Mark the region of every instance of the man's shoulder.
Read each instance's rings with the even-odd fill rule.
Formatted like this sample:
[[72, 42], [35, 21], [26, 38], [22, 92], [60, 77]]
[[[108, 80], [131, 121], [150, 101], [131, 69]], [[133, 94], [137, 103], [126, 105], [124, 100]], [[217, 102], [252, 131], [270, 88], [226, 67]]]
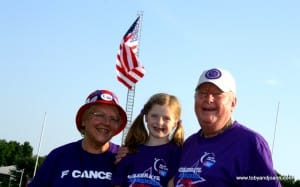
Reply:
[[260, 143], [261, 141], [264, 142], [266, 141], [264, 137], [258, 132], [236, 121], [234, 121], [232, 129], [233, 131], [239, 139], [240, 140], [246, 140], [255, 142], [259, 141]]
[[236, 131], [239, 131], [237, 132], [244, 134], [242, 135], [246, 135], [253, 136], [260, 135], [259, 133], [247, 126], [243, 124], [238, 122], [239, 121], [234, 121], [233, 124], [232, 128]]

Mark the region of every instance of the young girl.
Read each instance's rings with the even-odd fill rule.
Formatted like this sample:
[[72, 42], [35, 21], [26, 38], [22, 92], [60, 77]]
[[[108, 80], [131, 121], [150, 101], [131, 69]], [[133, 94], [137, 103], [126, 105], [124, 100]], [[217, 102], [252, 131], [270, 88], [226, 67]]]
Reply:
[[[152, 186], [150, 187], [158, 186], [163, 187], [172, 186], [172, 178], [176, 173], [181, 153], [181, 149], [184, 139], [183, 129], [180, 118], [181, 114], [181, 107], [179, 101], [175, 96], [163, 93], [159, 93], [152, 96], [144, 106], [140, 114], [136, 118], [131, 126], [125, 139], [125, 146], [128, 148], [129, 152], [119, 163], [116, 171], [113, 175], [112, 181], [115, 186], [129, 186], [133, 187], [144, 186]], [[144, 121], [147, 123], [147, 129], [145, 128]]]

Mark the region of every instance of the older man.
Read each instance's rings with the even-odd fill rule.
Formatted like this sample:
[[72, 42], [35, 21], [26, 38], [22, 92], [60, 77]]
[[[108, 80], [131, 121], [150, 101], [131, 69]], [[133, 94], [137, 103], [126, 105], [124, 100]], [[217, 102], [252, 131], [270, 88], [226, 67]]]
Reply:
[[201, 128], [198, 132], [192, 135], [185, 141], [179, 169], [174, 181], [175, 186], [199, 186], [204, 187], [208, 186], [225, 187], [243, 186], [268, 187], [281, 186], [276, 176], [276, 173], [273, 167], [271, 155], [269, 147], [265, 139], [259, 134], [241, 124], [233, 119], [232, 115], [237, 103], [235, 81], [231, 74], [225, 70], [215, 68], [204, 71], [201, 75], [195, 90], [195, 102], [194, 109]]

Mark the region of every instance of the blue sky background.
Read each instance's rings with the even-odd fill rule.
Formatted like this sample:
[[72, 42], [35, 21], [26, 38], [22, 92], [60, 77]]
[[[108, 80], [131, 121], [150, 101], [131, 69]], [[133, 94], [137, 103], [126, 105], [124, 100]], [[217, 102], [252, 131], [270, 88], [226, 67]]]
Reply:
[[[0, 75], [1, 95], [0, 138], [19, 142], [30, 141], [36, 155], [45, 111], [47, 114], [40, 155], [45, 155], [55, 147], [80, 139], [81, 137], [75, 126], [75, 114], [89, 93], [97, 89], [111, 89], [117, 94], [122, 105], [126, 105], [127, 88], [117, 81], [115, 69], [117, 51], [122, 37], [136, 17], [138, 11], [143, 11], [142, 34], [140, 45], [140, 61], [145, 66], [146, 76], [136, 84], [136, 91], [133, 117], [135, 117], [150, 96], [158, 92], [167, 92], [178, 96], [182, 104], [183, 112], [182, 116], [186, 137], [200, 129], [193, 110], [193, 101], [194, 88], [202, 71], [212, 67], [220, 67], [230, 70], [236, 79], [238, 91], [238, 105], [234, 114], [235, 119], [263, 135], [272, 148], [278, 103], [280, 103], [275, 142], [273, 149], [273, 161], [276, 169], [282, 174], [300, 179], [299, 151], [299, 99], [300, 61], [300, 41], [299, 12], [300, 2], [296, 0], [279, 1], [275, 0], [229, 1], [214, 0], [210, 1], [146, 0], [117, 1], [109, 0], [90, 0], [86, 1], [68, 0], [40, 1], [36, 0], [18, 1], [0, 1]], [[121, 135], [112, 139], [116, 143], [121, 143]]]

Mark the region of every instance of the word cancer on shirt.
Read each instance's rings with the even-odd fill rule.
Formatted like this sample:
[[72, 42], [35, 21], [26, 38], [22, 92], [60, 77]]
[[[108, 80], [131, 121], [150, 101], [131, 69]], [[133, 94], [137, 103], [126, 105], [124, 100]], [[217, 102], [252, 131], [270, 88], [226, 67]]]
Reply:
[[112, 174], [111, 172], [102, 171], [88, 170], [82, 170], [84, 171], [76, 170], [71, 171], [69, 170], [65, 170], [61, 172], [61, 178], [64, 178], [65, 176], [69, 176], [70, 173], [71, 175], [71, 177], [74, 178], [81, 178], [94, 179], [98, 179], [105, 180], [103, 179], [111, 180]]

